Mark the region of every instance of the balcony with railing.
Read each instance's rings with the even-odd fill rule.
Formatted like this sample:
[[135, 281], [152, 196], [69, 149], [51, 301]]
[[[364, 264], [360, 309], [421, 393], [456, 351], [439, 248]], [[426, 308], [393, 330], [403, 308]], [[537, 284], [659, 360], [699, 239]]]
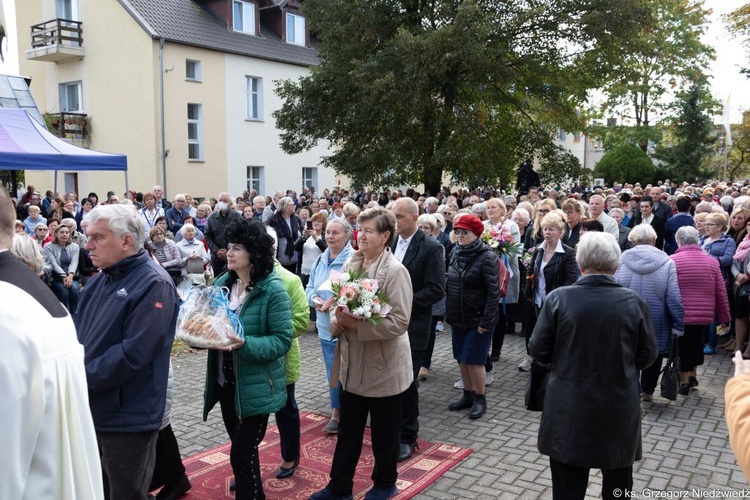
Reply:
[[58, 18], [42, 23], [31, 26], [31, 49], [26, 50], [26, 59], [53, 62], [62, 62], [74, 59], [79, 59], [85, 56], [82, 33], [82, 22]]
[[90, 130], [90, 123], [89, 118], [86, 113], [64, 112], [59, 113], [48, 113], [44, 115], [45, 123], [49, 131], [67, 142], [80, 147], [89, 148]]

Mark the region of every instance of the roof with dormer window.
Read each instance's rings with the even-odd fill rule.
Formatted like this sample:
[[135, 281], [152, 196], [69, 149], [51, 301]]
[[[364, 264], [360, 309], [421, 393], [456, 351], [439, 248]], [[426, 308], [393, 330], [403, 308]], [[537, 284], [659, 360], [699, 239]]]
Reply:
[[[303, 66], [317, 65], [319, 61], [315, 48], [286, 43], [269, 27], [261, 19], [259, 36], [255, 36], [231, 30], [223, 19], [219, 18], [201, 3], [194, 0], [118, 0], [149, 36], [155, 39], [164, 38], [166, 41], [214, 50]], [[286, 0], [271, 0], [276, 6], [280, 7]]]

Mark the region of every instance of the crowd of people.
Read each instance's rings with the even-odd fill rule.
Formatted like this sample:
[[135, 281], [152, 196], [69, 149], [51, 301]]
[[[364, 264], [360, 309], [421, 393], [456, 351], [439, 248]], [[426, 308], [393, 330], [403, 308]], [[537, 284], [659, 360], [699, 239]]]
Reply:
[[[218, 402], [229, 439], [236, 498], [264, 498], [258, 450], [272, 412], [280, 430], [282, 458], [276, 478], [292, 477], [300, 462], [299, 410], [294, 396], [302, 355], [296, 338], [315, 324], [328, 383], [331, 414], [323, 432], [338, 436], [328, 485], [310, 499], [350, 499], [365, 426], [370, 418], [375, 466], [367, 500], [388, 499], [396, 494], [397, 464], [415, 454], [419, 432], [419, 382], [429, 378], [436, 335], [449, 324], [460, 397], [445, 408], [479, 420], [488, 410], [487, 387], [494, 383], [493, 365], [500, 361], [505, 334], [520, 333], [528, 350], [517, 369], [528, 372], [534, 362], [552, 365], [539, 434], [539, 450], [550, 457], [554, 498], [584, 498], [590, 467], [604, 470], [603, 495], [632, 489], [632, 465], [640, 456], [640, 402], [653, 402], [663, 362], [675, 348], [679, 351], [680, 395], [687, 398], [699, 383], [699, 367], [720, 349], [738, 350], [749, 360], [750, 277], [750, 183], [623, 185], [587, 189], [573, 184], [565, 190], [532, 186], [528, 180], [515, 194], [488, 188], [422, 195], [410, 189], [376, 192], [335, 189], [276, 192], [267, 197], [251, 190], [236, 196], [226, 192], [200, 201], [183, 192], [166, 201], [162, 187], [115, 196], [39, 193], [32, 185], [12, 202], [16, 221], [8, 249], [38, 278], [31, 289], [47, 288], [68, 312], [37, 298], [52, 316], [74, 323], [83, 353], [91, 434], [80, 443], [90, 480], [74, 498], [142, 498], [158, 488], [157, 500], [179, 498], [191, 488], [169, 420], [172, 402], [170, 353], [180, 303], [177, 288], [204, 285], [228, 288], [229, 305], [243, 324], [245, 338], [221, 349], [208, 350], [204, 418]], [[331, 302], [331, 278], [344, 271], [376, 279], [392, 310], [378, 322], [362, 321]], [[493, 251], [483, 237], [494, 228], [506, 232], [513, 251]]]

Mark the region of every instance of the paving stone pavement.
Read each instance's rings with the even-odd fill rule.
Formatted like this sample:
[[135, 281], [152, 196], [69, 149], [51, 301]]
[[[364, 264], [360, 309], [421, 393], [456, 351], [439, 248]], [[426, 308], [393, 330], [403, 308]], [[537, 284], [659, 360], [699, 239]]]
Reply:
[[[481, 419], [472, 421], [462, 412], [449, 412], [446, 406], [461, 395], [453, 386], [460, 373], [451, 353], [450, 330], [438, 334], [429, 378], [420, 386], [420, 437], [425, 440], [450, 443], [475, 450], [471, 455], [417, 496], [422, 499], [544, 499], [552, 497], [548, 459], [537, 451], [536, 444], [540, 414], [523, 409], [523, 400], [528, 374], [516, 370], [525, 353], [523, 338], [515, 334], [506, 336], [500, 363], [495, 364], [495, 381], [487, 390], [488, 411]], [[686, 498], [709, 498], [720, 490], [736, 495], [749, 486], [738, 466], [729, 444], [723, 408], [723, 388], [733, 371], [730, 352], [721, 351], [715, 356], [706, 356], [706, 362], [698, 371], [699, 387], [689, 396], [670, 403], [656, 394], [654, 403], [643, 403], [643, 460], [635, 463], [634, 492], [637, 498], [676, 498], [678, 494]], [[209, 414], [208, 422], [202, 422], [202, 404], [205, 376], [205, 351], [184, 351], [174, 356], [175, 394], [172, 423], [184, 457], [227, 442], [218, 406]], [[296, 396], [300, 410], [328, 414], [328, 391], [318, 337], [311, 328], [300, 339], [302, 355], [302, 376], [296, 387]], [[592, 470], [586, 498], [600, 498], [601, 474]]]

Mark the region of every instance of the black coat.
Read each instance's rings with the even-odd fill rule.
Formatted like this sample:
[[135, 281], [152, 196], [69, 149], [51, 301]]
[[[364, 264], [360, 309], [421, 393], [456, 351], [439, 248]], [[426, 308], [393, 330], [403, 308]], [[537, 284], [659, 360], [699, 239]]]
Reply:
[[499, 258], [485, 244], [481, 243], [469, 250], [456, 245], [452, 254], [447, 276], [446, 296], [446, 321], [452, 326], [464, 329], [472, 329], [480, 327], [488, 330], [496, 324], [498, 319]]
[[221, 217], [221, 212], [217, 211], [211, 214], [208, 218], [204, 234], [205, 240], [209, 246], [214, 274], [217, 276], [223, 272], [226, 268], [226, 259], [221, 259], [216, 256], [219, 249], [226, 249], [228, 243], [224, 236], [226, 229], [232, 221], [242, 218], [240, 214], [234, 210], [230, 209], [225, 216]]
[[[657, 234], [657, 238], [655, 246], [660, 250], [664, 250], [664, 245], [666, 233], [666, 218], [658, 215], [654, 212], [653, 217], [650, 224]], [[635, 217], [631, 219], [628, 225], [631, 229], [642, 223], [643, 218], [641, 213], [638, 213]]]
[[[426, 237], [425, 233], [418, 229], [410, 242], [403, 259], [402, 263], [409, 273], [412, 285], [413, 293], [412, 307], [408, 329], [409, 340], [412, 351], [423, 351], [427, 348], [430, 332], [432, 316], [432, 306], [445, 296], [445, 278], [443, 254], [444, 250], [441, 244], [432, 237]], [[394, 252], [399, 238], [394, 238], [391, 248]]]
[[582, 277], [574, 285], [556, 290], [547, 296], [529, 343], [529, 352], [537, 361], [552, 363], [538, 437], [538, 448], [541, 453], [565, 464], [578, 467], [609, 469], [628, 467], [641, 458], [641, 444], [639, 371], [651, 365], [659, 354], [648, 304], [640, 295], [619, 285], [612, 276], [592, 275]]
[[[570, 247], [563, 244], [564, 253], [554, 252], [544, 267], [545, 291], [546, 295], [558, 287], [572, 285], [578, 277], [578, 269], [575, 257], [575, 251]], [[533, 301], [538, 285], [538, 274], [541, 267], [544, 252], [537, 247], [533, 255], [533, 280], [527, 280], [524, 291], [524, 296]]]

